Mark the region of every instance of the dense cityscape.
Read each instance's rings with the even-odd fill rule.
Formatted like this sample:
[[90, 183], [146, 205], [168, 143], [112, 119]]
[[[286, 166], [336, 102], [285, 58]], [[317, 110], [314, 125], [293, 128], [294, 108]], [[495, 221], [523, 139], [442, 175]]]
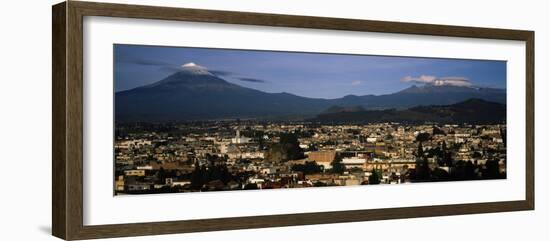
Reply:
[[115, 195], [320, 187], [498, 179], [506, 179], [506, 120], [507, 114], [506, 61], [411, 57], [210, 48], [153, 46], [116, 44], [114, 48], [115, 70], [114, 127], [114, 169], [113, 186]]
[[364, 124], [325, 124], [299, 121], [293, 122], [228, 120], [172, 123], [145, 123], [117, 124], [115, 134], [115, 172], [114, 189], [116, 195], [131, 194], [194, 192], [234, 190], [266, 189], [388, 184], [446, 181], [496, 179], [506, 178], [506, 126], [497, 124], [487, 125], [414, 124], [392, 123]]

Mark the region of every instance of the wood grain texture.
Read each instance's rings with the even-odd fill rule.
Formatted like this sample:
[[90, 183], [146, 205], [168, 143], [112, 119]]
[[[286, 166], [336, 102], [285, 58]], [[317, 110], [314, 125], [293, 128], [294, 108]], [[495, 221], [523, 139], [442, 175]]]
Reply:
[[535, 82], [534, 78], [535, 68], [535, 32], [529, 32], [527, 38], [525, 39], [526, 43], [526, 161], [526, 201], [529, 205], [531, 210], [535, 208], [535, 163], [534, 159], [535, 151]]
[[306, 16], [272, 14], [245, 12], [223, 11], [213, 10], [191, 9], [136, 5], [116, 4], [85, 2], [72, 2], [74, 6], [77, 5], [81, 8], [84, 15], [91, 16], [99, 16], [154, 19], [217, 23], [222, 23], [267, 26], [290, 27], [322, 29], [333, 30], [362, 31], [374, 32], [440, 36], [466, 37], [514, 40], [525, 40], [529, 35], [531, 31], [487, 28], [440, 25], [382, 21]]
[[[407, 23], [284, 15], [204, 10], [70, 1], [53, 6], [52, 22], [53, 30], [53, 73], [52, 77], [53, 95], [52, 208], [52, 229], [55, 236], [68, 240], [193, 232], [300, 225], [437, 216], [529, 210], [534, 209], [534, 32], [530, 31]], [[83, 79], [83, 16], [99, 16], [236, 24], [356, 31], [460, 37], [526, 41], [526, 85], [527, 89], [526, 134], [526, 200], [466, 204], [414, 207], [293, 214], [162, 222], [89, 226], [83, 225]]]
[[67, 11], [67, 29], [68, 33], [67, 38], [67, 101], [66, 105], [67, 115], [67, 149], [66, 153], [67, 159], [67, 192], [69, 197], [67, 200], [67, 210], [68, 214], [67, 219], [67, 239], [74, 239], [79, 237], [79, 233], [83, 228], [83, 23], [83, 16], [77, 5], [68, 2]]
[[66, 64], [66, 24], [65, 17], [66, 3], [60, 3], [52, 7], [52, 90], [52, 234], [61, 238], [66, 238], [66, 201], [67, 195], [66, 188], [66, 160], [65, 156], [66, 150], [66, 142], [65, 138], [66, 130], [66, 112], [65, 108], [66, 100], [65, 96], [66, 92], [66, 88], [65, 84], [66, 76], [65, 68]]
[[311, 213], [282, 215], [276, 215], [245, 217], [212, 219], [185, 221], [159, 222], [147, 223], [86, 226], [78, 236], [83, 239], [149, 235], [227, 230], [303, 225], [366, 221], [425, 217], [499, 212], [528, 210], [529, 206], [524, 201], [513, 201], [509, 202], [503, 202], [472, 204], [449, 205], [418, 207], [394, 208], [384, 209], [362, 210]]

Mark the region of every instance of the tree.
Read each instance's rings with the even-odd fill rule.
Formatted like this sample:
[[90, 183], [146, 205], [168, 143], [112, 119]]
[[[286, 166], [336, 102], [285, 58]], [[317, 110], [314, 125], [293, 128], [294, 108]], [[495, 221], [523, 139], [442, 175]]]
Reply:
[[473, 151], [472, 157], [476, 159], [478, 159], [482, 157], [482, 154], [480, 152], [476, 151], [474, 153]]
[[313, 185], [315, 187], [323, 187], [327, 186], [327, 184], [323, 182], [317, 181], [318, 182], [314, 182]]
[[279, 143], [271, 145], [270, 149], [266, 154], [266, 159], [272, 161], [283, 161], [303, 159], [305, 157], [304, 152], [302, 148], [300, 148], [297, 136], [293, 133], [284, 133], [280, 135], [280, 139]]
[[203, 185], [202, 178], [201, 168], [200, 165], [198, 161], [196, 161], [194, 165], [194, 169], [191, 175], [191, 188], [195, 190], [196, 190], [200, 189]]
[[424, 152], [422, 142], [419, 142], [419, 144], [417, 148], [417, 157], [424, 157]]
[[331, 163], [332, 169], [330, 170], [334, 173], [342, 174], [345, 170], [346, 169], [344, 164], [342, 162], [342, 157], [338, 154], [337, 153], [334, 159]]
[[323, 171], [322, 166], [318, 165], [315, 161], [308, 161], [304, 163], [306, 164], [296, 164], [292, 166], [292, 170], [295, 171], [299, 171], [306, 175], [311, 174], [319, 173]]
[[245, 185], [243, 189], [247, 190], [251, 190], [258, 189], [258, 188], [257, 184], [251, 183], [249, 183]]
[[222, 173], [221, 169], [219, 165], [210, 165], [208, 169], [208, 171], [209, 173], [207, 182], [209, 182], [213, 180], [221, 180], [222, 178]]
[[499, 164], [497, 160], [488, 160], [485, 165], [485, 170], [483, 174], [483, 177], [487, 179], [496, 179], [501, 178], [501, 176]]
[[442, 144], [443, 162], [445, 166], [450, 167], [453, 165], [453, 161], [451, 152], [448, 150], [445, 140]]
[[160, 168], [157, 173], [158, 183], [163, 184], [165, 183], [165, 180], [167, 176], [167, 174], [163, 167], [160, 167]]
[[226, 184], [232, 180], [233, 180], [233, 176], [229, 170], [228, 169], [226, 165], [225, 164], [222, 166], [220, 166], [221, 170], [221, 181], [225, 184]]
[[439, 168], [435, 168], [435, 170], [433, 170], [431, 174], [431, 178], [434, 180], [440, 181], [444, 180], [448, 180], [450, 177], [449, 173], [443, 169]]
[[368, 179], [369, 181], [369, 185], [373, 185], [380, 184], [381, 176], [380, 172], [374, 168], [373, 169], [371, 173], [371, 174]]
[[419, 142], [417, 153], [416, 165], [415, 170], [415, 179], [421, 181], [429, 180], [430, 178], [430, 169], [428, 161], [424, 154], [422, 143], [423, 142]]
[[476, 179], [475, 167], [473, 163], [470, 161], [464, 161], [462, 160], [457, 162], [455, 166], [455, 170], [452, 174], [452, 177], [458, 180], [469, 180]]
[[288, 161], [289, 160], [294, 160], [301, 159], [305, 157], [303, 151], [303, 149], [299, 146], [299, 142], [296, 134], [294, 133], [285, 133], [280, 136], [280, 144], [283, 146], [284, 150], [287, 154]]
[[416, 136], [416, 140], [417, 142], [421, 142], [428, 141], [430, 138], [431, 137], [429, 133], [423, 132], [421, 133], [420, 133]]
[[202, 165], [200, 168], [200, 176], [201, 184], [203, 184], [203, 185], [209, 182], [210, 179], [208, 170], [207, 169], [206, 165]]

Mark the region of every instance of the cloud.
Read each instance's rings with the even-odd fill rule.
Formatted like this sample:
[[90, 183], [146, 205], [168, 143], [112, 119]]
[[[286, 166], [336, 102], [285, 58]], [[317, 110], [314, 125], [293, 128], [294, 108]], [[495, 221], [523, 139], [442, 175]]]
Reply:
[[241, 77], [236, 79], [238, 79], [238, 80], [247, 82], [260, 83], [266, 83], [267, 81], [261, 79], [251, 78]]
[[260, 79], [255, 78], [239, 77], [235, 77], [237, 74], [233, 72], [222, 70], [212, 70], [205, 67], [197, 64], [193, 62], [189, 62], [181, 65], [178, 65], [156, 60], [148, 59], [138, 59], [120, 58], [116, 60], [119, 63], [125, 63], [145, 66], [149, 66], [158, 67], [158, 70], [164, 72], [173, 73], [181, 71], [185, 69], [197, 69], [207, 71], [217, 76], [226, 77], [232, 77], [238, 80], [247, 82], [258, 83], [267, 83], [268, 81]]
[[418, 77], [407, 76], [402, 79], [402, 82], [411, 82], [415, 83], [431, 85], [440, 86], [455, 86], [468, 87], [472, 86], [472, 84], [468, 78], [464, 77], [455, 76], [449, 77], [439, 77], [428, 75], [422, 75]]
[[353, 86], [360, 85], [362, 82], [360, 80], [355, 80], [351, 82], [351, 85], [355, 85]]
[[158, 67], [158, 70], [165, 72], [176, 72], [181, 70], [180, 66], [161, 61], [150, 59], [145, 59], [137, 58], [139, 59], [123, 58], [118, 58], [117, 57], [116, 62], [121, 63], [131, 64], [143, 66]]
[[468, 87], [472, 86], [472, 83], [467, 78], [463, 77], [443, 77], [435, 81], [434, 85], [444, 85], [461, 86]]
[[[176, 72], [180, 71], [184, 68], [188, 67], [195, 68], [199, 68], [206, 69], [206, 67], [201, 66], [191, 62], [181, 65], [173, 64], [161, 61], [150, 59], [136, 59], [122, 58], [118, 58], [116, 61], [119, 63], [125, 63], [145, 66], [149, 66], [158, 67], [160, 71], [169, 72]], [[209, 72], [215, 75], [220, 76], [231, 76], [236, 74], [228, 71], [220, 70], [214, 70], [208, 69]]]
[[183, 69], [179, 66], [173, 65], [168, 65], [164, 66], [160, 66], [159, 70], [162, 71], [172, 73], [177, 72], [182, 70]]
[[126, 63], [139, 65], [150, 66], [167, 66], [171, 65], [171, 64], [161, 61], [149, 59], [145, 59], [137, 58], [139, 59], [123, 58], [116, 58], [116, 62], [122, 63]]
[[402, 79], [403, 82], [408, 82], [425, 83], [433, 83], [437, 78], [434, 76], [426, 75], [422, 75], [418, 77], [407, 76]]
[[235, 73], [227, 71], [219, 70], [210, 70], [208, 71], [215, 75], [220, 76], [230, 76], [235, 74]]
[[165, 62], [152, 60], [142, 59], [138, 59], [134, 61], [134, 63], [139, 65], [156, 66], [162, 66], [169, 65], [169, 64]]

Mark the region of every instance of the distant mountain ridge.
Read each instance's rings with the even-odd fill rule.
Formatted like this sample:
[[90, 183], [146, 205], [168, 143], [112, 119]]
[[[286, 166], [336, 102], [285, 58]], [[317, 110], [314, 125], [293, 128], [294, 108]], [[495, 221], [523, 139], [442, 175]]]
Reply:
[[268, 119], [295, 119], [312, 118], [334, 106], [350, 109], [359, 108], [368, 110], [393, 108], [402, 109], [422, 105], [447, 105], [474, 98], [501, 103], [506, 103], [506, 90], [497, 89], [445, 86], [414, 86], [395, 93], [384, 95], [368, 95], [360, 96], [350, 95], [336, 99], [307, 98], [287, 93], [268, 93], [231, 83], [199, 66], [190, 64], [183, 66], [182, 70], [154, 83], [136, 88], [115, 93], [115, 114], [117, 122], [133, 122], [137, 121], [154, 122], [241, 118]]
[[325, 111], [320, 114], [324, 114], [337, 113], [346, 112], [354, 112], [365, 111], [365, 109], [361, 106], [352, 106], [348, 107], [336, 106], [332, 106]]
[[468, 100], [450, 105], [442, 105], [420, 106], [410, 108], [402, 110], [393, 109], [379, 110], [347, 111], [323, 113], [314, 118], [310, 121], [336, 123], [375, 123], [388, 122], [411, 123], [447, 123], [460, 124], [464, 123], [477, 124], [496, 124], [505, 123], [506, 119], [506, 105], [494, 102], [491, 102], [480, 99], [468, 99]]
[[504, 89], [488, 88], [466, 87], [445, 85], [440, 86], [430, 85], [418, 86], [414, 85], [406, 89], [394, 93], [382, 95], [369, 95], [359, 96], [349, 95], [340, 99], [334, 99], [336, 105], [345, 106], [361, 105], [369, 109], [406, 108], [421, 105], [447, 105], [474, 98], [500, 103], [506, 103], [506, 92]]
[[303, 113], [316, 114], [327, 106], [326, 100], [301, 97], [286, 93], [267, 93], [233, 84], [210, 73], [198, 73], [191, 71], [180, 71], [152, 84], [115, 93], [115, 112], [117, 121], [170, 121], [233, 118], [256, 118], [261, 117], [274, 118], [280, 116], [302, 115]]

